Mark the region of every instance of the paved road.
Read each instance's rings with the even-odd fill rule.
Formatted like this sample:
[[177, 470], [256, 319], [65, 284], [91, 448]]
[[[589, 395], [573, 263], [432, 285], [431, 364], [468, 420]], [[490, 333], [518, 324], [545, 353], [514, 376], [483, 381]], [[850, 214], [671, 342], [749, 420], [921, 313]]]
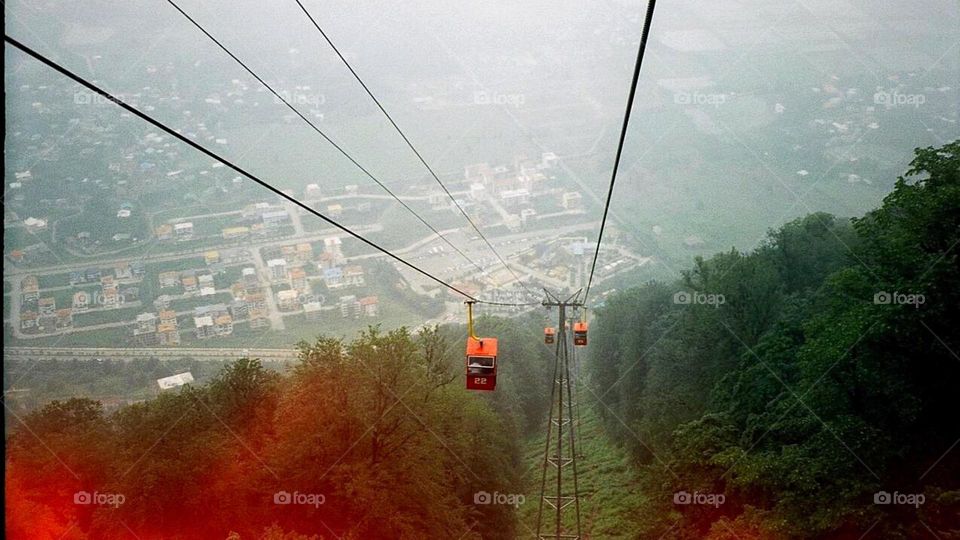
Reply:
[[[357, 199], [390, 200], [395, 200], [393, 196], [389, 195], [373, 194], [347, 194], [326, 197], [322, 197], [317, 201], [324, 202]], [[402, 195], [398, 195], [396, 198], [402, 201], [426, 201], [430, 200], [431, 196], [427, 195], [418, 196]], [[451, 194], [455, 196], [460, 195], [465, 195], [469, 194], [469, 190], [464, 191], [452, 191]]]
[[21, 292], [21, 277], [15, 277], [7, 281], [11, 284], [11, 290], [9, 294], [10, 309], [8, 317], [14, 336], [18, 336], [20, 329], [20, 311], [22, 299]]
[[300, 211], [302, 209], [297, 205], [290, 201], [285, 199], [283, 205], [290, 218], [295, 231], [295, 236], [300, 237], [306, 234], [302, 223]]
[[285, 330], [285, 325], [274, 295], [269, 284], [273, 282], [267, 266], [265, 263], [260, 248], [252, 249], [252, 257], [255, 268], [259, 276], [261, 283], [265, 280], [268, 285], [264, 289], [264, 296], [266, 303], [272, 331], [273, 330]]
[[281, 361], [297, 359], [297, 351], [293, 349], [276, 349], [258, 348], [248, 349], [226, 348], [110, 348], [92, 347], [88, 348], [66, 347], [4, 347], [4, 359], [12, 358], [27, 359], [96, 359], [100, 358], [127, 359], [156, 357], [161, 358], [177, 358], [190, 357], [200, 360], [219, 360], [245, 358], [259, 358], [265, 361]]

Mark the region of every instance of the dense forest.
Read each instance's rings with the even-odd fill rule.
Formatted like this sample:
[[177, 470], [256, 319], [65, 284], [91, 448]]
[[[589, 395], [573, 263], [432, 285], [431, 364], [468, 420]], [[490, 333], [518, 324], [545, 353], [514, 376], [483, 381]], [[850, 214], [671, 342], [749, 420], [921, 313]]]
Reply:
[[960, 378], [960, 275], [956, 272], [960, 238], [960, 141], [938, 148], [918, 149], [910, 169], [876, 210], [852, 221], [815, 213], [772, 231], [762, 245], [749, 254], [734, 250], [696, 261], [677, 283], [650, 283], [614, 296], [598, 313], [589, 359], [590, 387], [607, 432], [628, 450], [641, 472], [644, 503], [638, 511], [639, 537], [690, 539], [862, 538], [867, 531], [875, 538], [960, 538], [960, 453], [953, 451], [960, 436], [956, 388]]
[[482, 318], [480, 329], [503, 336], [502, 355], [525, 360], [504, 364], [501, 391], [480, 397], [463, 390], [462, 328], [428, 329], [413, 335], [403, 328], [385, 333], [373, 328], [350, 342], [328, 338], [300, 344], [301, 359], [286, 375], [267, 369], [253, 359], [230, 364], [205, 385], [188, 386], [105, 415], [101, 403], [83, 398], [54, 402], [26, 416], [8, 440], [6, 466], [7, 533], [10, 538], [75, 539], [124, 537], [132, 532], [141, 539], [269, 538], [513, 538], [517, 520], [512, 505], [473, 505], [475, 492], [519, 492], [520, 433], [538, 429], [548, 403], [546, 370], [551, 353], [540, 345], [531, 317], [526, 323]]
[[[960, 141], [938, 148], [922, 149], [880, 208], [852, 221], [815, 213], [777, 229], [753, 252], [732, 251], [696, 261], [676, 283], [653, 282], [612, 295], [596, 313], [585, 363], [584, 397], [607, 437], [623, 447], [640, 479], [620, 500], [629, 502], [633, 538], [724, 539], [877, 538], [960, 538], [960, 453], [951, 453], [958, 441], [956, 390], [960, 374], [957, 254], [960, 237]], [[525, 493], [523, 442], [541, 437], [549, 404], [552, 351], [543, 345], [540, 313], [516, 319], [481, 318], [478, 332], [500, 337], [500, 383], [495, 393], [474, 395], [463, 389], [463, 327], [446, 326], [419, 331], [370, 329], [351, 341], [326, 337], [299, 344], [300, 358], [286, 373], [268, 369], [255, 360], [232, 362], [205, 381], [109, 412], [90, 398], [55, 401], [17, 419], [6, 444], [7, 537], [77, 540], [134, 536], [144, 539], [511, 538], [526, 536], [513, 505], [474, 504], [477, 492]], [[116, 382], [131, 377], [113, 365], [101, 368]], [[150, 365], [134, 381], [160, 368]]]

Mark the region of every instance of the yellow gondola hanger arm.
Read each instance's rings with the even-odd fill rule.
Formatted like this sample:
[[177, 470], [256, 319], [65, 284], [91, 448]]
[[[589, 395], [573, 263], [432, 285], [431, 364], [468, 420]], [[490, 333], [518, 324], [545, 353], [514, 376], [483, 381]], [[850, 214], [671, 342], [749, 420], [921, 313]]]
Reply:
[[468, 336], [474, 339], [478, 339], [475, 333], [474, 327], [473, 314], [473, 301], [466, 301], [468, 318], [467, 322]]

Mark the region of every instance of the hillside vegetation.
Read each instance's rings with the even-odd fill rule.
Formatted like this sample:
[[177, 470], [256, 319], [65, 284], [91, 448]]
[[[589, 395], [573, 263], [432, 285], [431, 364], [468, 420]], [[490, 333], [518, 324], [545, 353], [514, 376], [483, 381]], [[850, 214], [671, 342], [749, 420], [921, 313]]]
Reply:
[[956, 389], [960, 374], [960, 275], [957, 270], [960, 235], [960, 141], [938, 148], [919, 149], [910, 169], [876, 210], [849, 222], [824, 214], [809, 215], [771, 232], [765, 243], [749, 254], [734, 250], [696, 261], [677, 283], [652, 282], [614, 296], [598, 313], [590, 355], [590, 385], [607, 433], [624, 447], [640, 470], [642, 502], [636, 510], [652, 538], [702, 539], [860, 538], [868, 532], [874, 538], [960, 538], [960, 452], [953, 451], [958, 437]]
[[[228, 365], [209, 384], [185, 387], [107, 415], [99, 402], [86, 399], [57, 400], [23, 418], [8, 439], [6, 465], [7, 535], [14, 538], [69, 539], [118, 538], [132, 533], [143, 539], [276, 538], [514, 538], [516, 521], [512, 506], [474, 504], [475, 492], [519, 492], [521, 459], [519, 431], [533, 426], [546, 405], [546, 366], [550, 353], [529, 338], [530, 330], [513, 322], [486, 319], [480, 326], [505, 338], [501, 355], [525, 361], [504, 362], [504, 384], [497, 394], [480, 396], [465, 391], [462, 370], [462, 328], [428, 329], [412, 336], [405, 328], [384, 333], [373, 328], [350, 342], [327, 338], [300, 344], [300, 360], [287, 375], [266, 369], [256, 360], [242, 360]], [[93, 504], [77, 503], [77, 497], [89, 497]]]

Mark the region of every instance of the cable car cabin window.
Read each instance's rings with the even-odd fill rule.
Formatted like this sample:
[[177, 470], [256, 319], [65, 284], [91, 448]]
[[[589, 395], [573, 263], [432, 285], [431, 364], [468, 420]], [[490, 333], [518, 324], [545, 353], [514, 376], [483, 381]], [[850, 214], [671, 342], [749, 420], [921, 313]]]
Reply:
[[545, 328], [544, 338], [545, 344], [551, 344], [555, 342], [555, 328]]
[[491, 369], [495, 367], [496, 358], [493, 357], [485, 356], [470, 356], [467, 360], [467, 364], [468, 368], [476, 368]]

